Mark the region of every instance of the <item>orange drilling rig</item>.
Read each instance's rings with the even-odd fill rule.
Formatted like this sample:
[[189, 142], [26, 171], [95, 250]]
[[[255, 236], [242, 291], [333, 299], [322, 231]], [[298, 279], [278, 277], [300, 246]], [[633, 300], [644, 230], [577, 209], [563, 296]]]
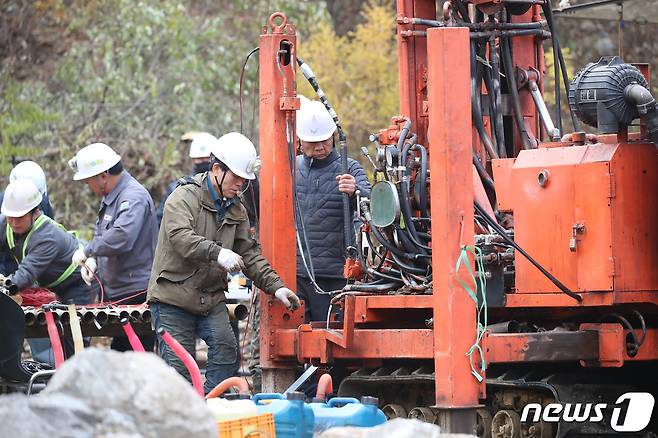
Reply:
[[[360, 228], [346, 269], [351, 281], [332, 301], [343, 309], [343, 320], [303, 324], [301, 312], [291, 313], [265, 299], [261, 303], [261, 357], [265, 387], [279, 390], [291, 381], [295, 364], [310, 363], [344, 371], [338, 390], [340, 395], [373, 395], [389, 417], [412, 417], [439, 424], [443, 430], [497, 437], [599, 436], [621, 432], [649, 437], [658, 427], [653, 410], [658, 352], [658, 115], [649, 84], [649, 65], [627, 64], [615, 57], [584, 65], [572, 81], [567, 76], [549, 0], [452, 0], [439, 4], [426, 0], [397, 0], [397, 31], [401, 114], [371, 138], [376, 148], [375, 179], [370, 199], [359, 199]], [[295, 282], [294, 134], [298, 70], [295, 31], [284, 15], [276, 12], [260, 36], [260, 144], [263, 169], [261, 176], [261, 239], [264, 252], [288, 285]], [[555, 103], [568, 98], [573, 133], [565, 133], [559, 111], [552, 115], [542, 100], [544, 80], [549, 74], [555, 80]], [[546, 72], [543, 44], [552, 46], [554, 70]], [[300, 71], [314, 81], [308, 68]]]

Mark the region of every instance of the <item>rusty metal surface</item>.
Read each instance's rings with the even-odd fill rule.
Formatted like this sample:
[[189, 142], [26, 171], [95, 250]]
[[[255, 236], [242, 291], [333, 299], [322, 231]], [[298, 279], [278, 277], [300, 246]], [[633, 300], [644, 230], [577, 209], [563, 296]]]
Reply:
[[536, 333], [488, 333], [485, 339], [485, 360], [489, 363], [518, 363], [541, 362], [576, 362], [580, 360], [594, 360], [598, 358], [598, 336], [597, 332], [567, 331], [547, 331]]
[[351, 348], [347, 349], [341, 347], [327, 338], [328, 331], [319, 329], [311, 330], [310, 326], [304, 325], [298, 330], [278, 330], [275, 335], [275, 351], [278, 357], [289, 358], [299, 357], [299, 361], [318, 360], [322, 363], [330, 363], [337, 359], [409, 359], [420, 358], [429, 359], [433, 358], [433, 334], [431, 329], [355, 329], [353, 333]]

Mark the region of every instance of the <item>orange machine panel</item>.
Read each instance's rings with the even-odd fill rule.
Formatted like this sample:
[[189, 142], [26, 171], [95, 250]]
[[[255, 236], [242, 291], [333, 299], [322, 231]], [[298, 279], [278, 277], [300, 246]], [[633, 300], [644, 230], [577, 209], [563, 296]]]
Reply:
[[[598, 144], [594, 145], [550, 148], [522, 151], [511, 166], [494, 166], [496, 177], [514, 184], [504, 184], [506, 192], [502, 197], [514, 212], [515, 239], [526, 251], [569, 288], [577, 292], [598, 291], [633, 291], [658, 289], [658, 214], [658, 155], [653, 144]], [[516, 293], [551, 293], [559, 290], [521, 255], [516, 256]]]

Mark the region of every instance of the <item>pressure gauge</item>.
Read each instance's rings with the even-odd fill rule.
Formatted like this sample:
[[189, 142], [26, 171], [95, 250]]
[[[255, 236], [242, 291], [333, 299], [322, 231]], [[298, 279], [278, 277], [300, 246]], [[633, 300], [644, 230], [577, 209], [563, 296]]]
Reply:
[[396, 146], [387, 146], [385, 150], [385, 155], [386, 163], [387, 167], [396, 167], [398, 166], [399, 158], [399, 152]]

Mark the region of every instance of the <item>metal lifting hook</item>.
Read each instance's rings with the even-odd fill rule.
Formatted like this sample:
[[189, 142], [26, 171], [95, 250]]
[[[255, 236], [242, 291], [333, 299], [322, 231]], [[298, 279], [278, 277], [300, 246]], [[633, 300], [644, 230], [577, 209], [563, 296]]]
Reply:
[[[279, 12], [274, 12], [269, 18], [268, 23], [273, 33], [280, 34], [284, 33], [284, 30], [288, 23], [287, 17], [283, 13]], [[278, 26], [275, 22], [277, 18], [281, 18], [281, 22]]]

